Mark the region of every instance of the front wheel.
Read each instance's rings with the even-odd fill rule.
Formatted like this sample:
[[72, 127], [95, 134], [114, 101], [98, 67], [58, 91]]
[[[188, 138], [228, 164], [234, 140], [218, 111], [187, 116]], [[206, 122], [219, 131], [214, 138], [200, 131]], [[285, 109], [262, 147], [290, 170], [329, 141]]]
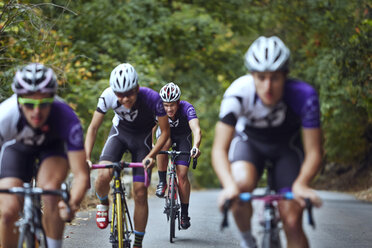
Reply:
[[175, 228], [176, 212], [176, 191], [174, 177], [171, 178], [170, 188], [171, 192], [170, 197], [170, 235], [170, 242], [173, 243], [173, 238], [175, 238]]
[[274, 233], [270, 231], [265, 231], [262, 242], [262, 248], [281, 248], [281, 244], [280, 240], [279, 233]]
[[121, 195], [120, 193], [116, 193], [116, 209], [115, 207], [116, 214], [115, 212], [116, 221], [115, 219], [116, 225], [116, 230], [118, 246], [116, 247], [120, 248], [124, 248], [123, 243], [123, 235], [124, 231], [123, 224], [123, 207]]
[[18, 248], [29, 248], [38, 247], [36, 243], [35, 236], [31, 231], [29, 225], [25, 225], [21, 227], [18, 242]]

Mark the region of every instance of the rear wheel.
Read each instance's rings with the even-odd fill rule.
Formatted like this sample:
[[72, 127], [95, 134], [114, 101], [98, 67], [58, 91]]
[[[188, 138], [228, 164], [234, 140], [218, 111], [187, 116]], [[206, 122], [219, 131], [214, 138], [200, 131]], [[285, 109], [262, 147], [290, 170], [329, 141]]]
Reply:
[[175, 229], [176, 211], [176, 198], [175, 200], [176, 195], [176, 191], [175, 187], [176, 187], [175, 183], [174, 176], [172, 176], [170, 184], [171, 193], [170, 196], [170, 242], [173, 243], [173, 239], [175, 236]]

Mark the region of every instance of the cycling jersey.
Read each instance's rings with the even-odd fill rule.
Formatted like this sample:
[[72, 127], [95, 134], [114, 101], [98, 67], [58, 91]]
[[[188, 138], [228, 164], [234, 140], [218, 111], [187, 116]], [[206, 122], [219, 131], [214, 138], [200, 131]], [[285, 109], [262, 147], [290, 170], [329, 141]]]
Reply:
[[219, 116], [221, 121], [229, 125], [235, 126], [237, 132], [243, 132], [251, 138], [259, 140], [280, 140], [289, 138], [302, 127], [307, 128], [316, 128], [320, 127], [320, 117], [318, 96], [313, 88], [305, 82], [289, 79], [285, 83], [283, 97], [279, 103], [272, 107], [265, 106], [256, 94], [253, 78], [250, 74], [237, 79], [226, 91], [222, 102]]
[[[124, 153], [127, 149], [132, 155], [132, 161], [138, 162], [143, 160], [151, 150], [151, 131], [155, 124], [156, 116], [164, 116], [166, 115], [161, 98], [157, 92], [151, 89], [144, 87], [140, 87], [135, 104], [131, 109], [127, 109], [123, 105], [119, 103], [117, 98], [112, 89], [109, 87], [101, 95], [98, 102], [97, 111], [104, 114], [110, 109], [113, 109], [115, 113], [113, 120], [113, 125], [100, 157], [100, 161], [104, 160], [116, 162], [120, 160]], [[133, 168], [133, 181], [144, 182], [144, 178], [143, 169]]]
[[125, 130], [129, 132], [133, 132], [137, 133], [139, 132], [151, 130], [155, 123], [155, 116], [165, 116], [166, 114], [163, 106], [162, 101], [158, 93], [151, 89], [144, 87], [140, 87], [135, 105], [130, 109], [125, 108], [122, 104], [120, 104], [113, 90], [109, 87], [102, 93], [99, 99], [97, 107], [97, 111], [104, 114], [110, 109], [114, 109], [115, 115], [112, 121], [114, 126], [120, 125]]
[[175, 121], [170, 118], [168, 118], [171, 130], [171, 136], [173, 136], [183, 134], [190, 134], [191, 130], [189, 126], [189, 121], [193, 119], [196, 119], [197, 117], [195, 109], [192, 104], [191, 104], [186, 101], [180, 101], [177, 112], [176, 111], [175, 117]]
[[15, 177], [20, 178], [25, 181], [29, 180], [32, 175], [32, 170], [35, 160], [39, 158], [39, 163], [49, 156], [61, 156], [66, 157], [66, 150], [71, 151], [84, 150], [83, 135], [83, 131], [79, 119], [71, 108], [60, 98], [56, 96], [53, 103], [51, 105], [51, 109], [48, 117], [45, 123], [42, 127], [35, 129], [29, 126], [19, 107], [17, 100], [17, 96], [15, 94], [0, 104], [0, 138], [0, 177]]
[[[192, 104], [191, 104], [186, 101], [180, 101], [177, 111], [175, 115], [175, 121], [168, 117], [168, 120], [170, 125], [171, 135], [171, 139], [174, 149], [180, 151], [190, 151], [192, 147], [192, 139], [191, 130], [189, 125], [189, 121], [197, 118], [195, 109]], [[186, 155], [179, 155], [175, 161], [177, 165], [181, 164], [187, 166], [189, 166], [190, 161], [190, 157]], [[158, 127], [156, 134], [157, 139], [160, 136], [161, 132], [160, 128]]]

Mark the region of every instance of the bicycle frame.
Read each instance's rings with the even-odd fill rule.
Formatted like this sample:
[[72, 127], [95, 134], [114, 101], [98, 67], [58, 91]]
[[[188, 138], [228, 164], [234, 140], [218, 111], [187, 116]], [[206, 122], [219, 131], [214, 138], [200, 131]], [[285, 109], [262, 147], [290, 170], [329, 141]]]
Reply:
[[70, 211], [68, 203], [69, 199], [69, 194], [67, 188], [67, 186], [64, 182], [61, 186], [61, 190], [44, 190], [40, 188], [36, 187], [32, 187], [31, 183], [24, 183], [24, 187], [14, 187], [7, 189], [0, 189], [0, 193], [15, 194], [19, 195], [24, 196], [23, 212], [22, 217], [16, 224], [19, 228], [20, 233], [18, 241], [18, 248], [44, 247], [47, 248], [46, 236], [42, 224], [41, 200], [40, 197], [42, 195], [51, 195], [62, 196], [62, 198], [67, 205], [69, 211]]
[[[130, 248], [131, 241], [130, 237], [133, 232], [133, 226], [127, 204], [125, 187], [121, 182], [121, 171], [125, 168], [134, 168], [138, 167], [143, 168], [142, 163], [115, 162], [110, 164], [94, 164], [90, 167], [93, 169], [98, 169], [109, 168], [113, 169], [113, 180], [112, 189], [113, 201], [111, 214], [110, 233], [110, 243], [112, 243], [112, 246], [116, 248]], [[149, 181], [147, 170], [144, 169], [145, 181], [145, 186], [148, 187]]]

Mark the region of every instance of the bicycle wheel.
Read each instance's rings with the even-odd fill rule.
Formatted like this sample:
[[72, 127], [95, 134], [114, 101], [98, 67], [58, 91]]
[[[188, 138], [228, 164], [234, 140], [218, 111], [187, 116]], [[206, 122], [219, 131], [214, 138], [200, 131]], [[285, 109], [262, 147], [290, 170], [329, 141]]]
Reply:
[[131, 242], [130, 237], [133, 231], [132, 223], [130, 217], [129, 211], [125, 198], [123, 200], [123, 211], [124, 211], [123, 215], [124, 233], [124, 247], [126, 248], [130, 248]]
[[20, 228], [20, 232], [18, 242], [17, 248], [33, 248], [38, 246], [35, 246], [35, 235], [31, 232], [30, 227], [27, 223]]
[[175, 229], [176, 211], [176, 192], [175, 177], [174, 174], [171, 178], [170, 188], [171, 192], [170, 197], [170, 242], [173, 243], [173, 238], [175, 238]]
[[262, 242], [262, 248], [281, 248], [281, 244], [279, 236], [279, 233], [272, 233], [275, 231], [265, 231]]
[[116, 228], [117, 234], [118, 248], [123, 248], [123, 236], [124, 232], [123, 223], [123, 207], [121, 195], [120, 193], [116, 193], [116, 210], [115, 208], [116, 214], [115, 213], [116, 219]]
[[115, 194], [114, 197], [111, 211], [111, 215], [110, 232], [110, 243], [111, 243], [113, 248], [117, 248], [118, 247], [118, 243], [117, 239], [118, 239], [117, 235], [116, 222], [116, 203]]

